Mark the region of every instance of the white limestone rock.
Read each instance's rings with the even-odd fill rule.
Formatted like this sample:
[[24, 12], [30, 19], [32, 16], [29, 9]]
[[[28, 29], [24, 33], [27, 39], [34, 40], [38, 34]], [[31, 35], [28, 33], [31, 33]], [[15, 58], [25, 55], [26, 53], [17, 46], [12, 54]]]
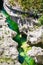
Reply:
[[8, 37], [12, 36], [10, 37], [15, 37], [17, 33], [9, 28], [8, 25], [9, 24], [5, 22], [6, 20], [6, 19], [1, 12], [0, 17], [0, 35], [2, 36], [3, 34], [4, 37], [8, 36]]
[[17, 33], [14, 31], [5, 26], [4, 26], [0, 29], [0, 33], [1, 37], [0, 35], [1, 38], [3, 35], [4, 38], [8, 37], [12, 37], [11, 38], [16, 36]]
[[18, 52], [16, 48], [14, 47], [9, 47], [5, 50], [4, 51], [3, 57], [4, 56], [8, 58], [15, 59], [13, 60], [17, 59], [18, 55]]
[[23, 19], [18, 19], [17, 24], [18, 22], [19, 31], [24, 33], [24, 34], [28, 35], [28, 31], [34, 31], [36, 28], [37, 30], [37, 28], [39, 24], [38, 25], [38, 20], [36, 20], [32, 18], [27, 18], [25, 19], [21, 20]]
[[40, 27], [34, 31], [29, 31], [27, 35], [27, 43], [28, 41], [32, 43], [29, 44], [37, 44], [41, 42], [43, 43], [43, 26]]
[[[7, 22], [6, 24], [5, 19], [1, 14], [0, 17], [0, 56], [2, 59], [1, 60], [2, 60], [4, 59], [3, 58], [7, 58], [5, 59], [9, 58], [15, 61], [16, 59], [19, 64], [18, 57], [18, 50], [17, 49], [18, 43], [13, 40], [12, 38], [16, 36], [17, 34], [17, 33], [9, 28]], [[12, 60], [9, 64], [6, 60], [5, 62], [3, 61], [2, 64], [0, 60], [0, 63], [0, 65], [15, 65], [16, 63], [17, 62], [13, 63], [15, 62], [12, 63]]]
[[4, 63], [0, 63], [0, 65], [16, 65], [12, 62], [8, 63], [6, 62], [2, 62]]
[[0, 57], [3, 53], [3, 50], [0, 46]]
[[0, 13], [0, 26], [7, 26], [7, 25], [6, 21], [5, 23], [6, 19], [3, 15], [4, 14]]
[[0, 63], [0, 65], [8, 65], [8, 63], [4, 62], [5, 63]]
[[32, 49], [27, 52], [28, 55], [35, 59], [36, 62], [39, 63], [43, 64], [43, 49], [39, 47], [34, 47], [33, 45]]
[[7, 39], [6, 37], [6, 40], [4, 39], [1, 44], [2, 48], [11, 47], [13, 47], [17, 48], [18, 44], [18, 43], [13, 40], [11, 39], [13, 38], [9, 38]]
[[16, 48], [15, 47], [11, 47], [9, 50], [9, 54], [10, 54], [12, 59], [16, 59], [18, 56], [18, 52]]
[[16, 63], [14, 64], [16, 65], [22, 65], [18, 62]]

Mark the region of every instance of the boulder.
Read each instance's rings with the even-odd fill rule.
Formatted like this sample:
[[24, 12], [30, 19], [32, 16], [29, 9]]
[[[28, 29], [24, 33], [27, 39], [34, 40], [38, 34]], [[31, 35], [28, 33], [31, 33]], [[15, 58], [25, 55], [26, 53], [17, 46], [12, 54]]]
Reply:
[[35, 59], [35, 62], [42, 64], [43, 64], [43, 49], [42, 48], [33, 46], [32, 49], [27, 52], [28, 55], [34, 59]]
[[37, 44], [41, 42], [43, 43], [43, 26], [42, 26], [37, 29], [33, 31], [29, 31], [27, 35], [27, 43], [29, 40], [30, 44]]

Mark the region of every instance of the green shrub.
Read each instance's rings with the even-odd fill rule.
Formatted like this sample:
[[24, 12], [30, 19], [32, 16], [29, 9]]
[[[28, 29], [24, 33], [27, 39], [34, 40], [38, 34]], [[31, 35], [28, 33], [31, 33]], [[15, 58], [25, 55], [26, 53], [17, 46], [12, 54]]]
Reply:
[[16, 5], [14, 0], [9, 0], [9, 4], [12, 6], [16, 6]]
[[41, 25], [43, 25], [43, 16], [41, 16], [38, 20]]
[[21, 7], [24, 11], [28, 11], [32, 9], [33, 10], [40, 10], [41, 7], [42, 9], [42, 5], [43, 1], [41, 0], [18, 0], [18, 2]]

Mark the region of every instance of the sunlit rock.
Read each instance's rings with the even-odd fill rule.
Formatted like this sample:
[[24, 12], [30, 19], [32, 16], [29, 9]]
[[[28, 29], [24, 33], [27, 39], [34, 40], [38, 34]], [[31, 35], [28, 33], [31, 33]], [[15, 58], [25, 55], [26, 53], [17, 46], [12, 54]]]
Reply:
[[18, 62], [17, 61], [15, 65], [22, 65]]
[[[18, 60], [18, 54], [19, 54], [17, 49], [18, 45], [19, 44], [12, 39], [12, 38], [16, 36], [18, 34], [16, 32], [12, 30], [8, 27], [8, 23], [4, 22], [6, 21], [6, 18], [2, 16], [4, 15], [0, 14], [0, 65], [16, 65], [16, 61], [15, 63], [16, 60], [18, 65], [18, 62], [20, 64]], [[12, 60], [13, 60], [13, 61], [12, 62]]]
[[16, 48], [14, 47], [7, 47], [9, 48], [5, 49], [3, 56], [7, 57], [8, 58], [15, 59], [13, 60], [17, 59], [18, 55], [18, 52]]
[[0, 57], [3, 53], [3, 50], [0, 46]]
[[3, 36], [4, 37], [11, 37], [11, 38], [16, 36], [17, 33], [14, 31], [5, 26], [3, 26], [0, 30], [0, 36], [1, 34], [0, 38], [1, 37]]
[[6, 38], [6, 40], [4, 39], [0, 41], [2, 48], [11, 47], [13, 47], [17, 48], [18, 45], [19, 44], [10, 38]]
[[0, 27], [7, 26], [7, 23], [5, 22], [6, 20], [5, 15], [4, 17], [2, 13], [0, 13]]
[[37, 44], [41, 42], [43, 43], [42, 39], [43, 41], [43, 26], [40, 27], [34, 31], [29, 31], [27, 37], [27, 41], [31, 42], [29, 43], [32, 44]]
[[39, 63], [43, 64], [43, 49], [39, 47], [34, 47], [33, 45], [32, 49], [27, 52], [28, 55], [35, 59], [36, 62]]
[[19, 31], [24, 33], [24, 34], [28, 35], [28, 31], [33, 31], [38, 28], [39, 22], [38, 24], [38, 20], [34, 20], [33, 18], [28, 18], [24, 19], [18, 19], [17, 24], [18, 22]]

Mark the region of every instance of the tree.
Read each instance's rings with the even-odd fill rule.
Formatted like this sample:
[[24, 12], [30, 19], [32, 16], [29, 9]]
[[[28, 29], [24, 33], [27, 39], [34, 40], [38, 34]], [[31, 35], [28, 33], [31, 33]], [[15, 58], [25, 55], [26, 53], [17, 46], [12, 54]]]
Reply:
[[18, 0], [19, 4], [23, 10], [27, 11], [30, 10], [35, 10], [35, 11], [40, 9], [42, 6], [42, 2], [43, 0]]
[[16, 5], [14, 0], [9, 0], [9, 4], [12, 6], [16, 6]]

